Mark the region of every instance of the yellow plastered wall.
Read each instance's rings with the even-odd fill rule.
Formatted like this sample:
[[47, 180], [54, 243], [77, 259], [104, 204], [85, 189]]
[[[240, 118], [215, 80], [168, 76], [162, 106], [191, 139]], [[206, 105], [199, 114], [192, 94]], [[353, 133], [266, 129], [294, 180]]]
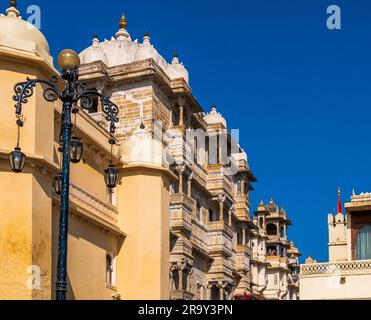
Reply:
[[128, 234], [118, 256], [118, 289], [124, 300], [134, 300], [138, 299], [149, 300], [163, 300], [169, 299], [169, 179], [164, 172], [143, 168], [129, 170], [122, 172], [122, 182], [118, 190], [118, 203], [120, 215], [119, 222], [121, 228]]
[[[68, 300], [112, 300], [112, 295], [117, 293], [106, 286], [106, 253], [115, 254], [118, 249], [118, 239], [114, 235], [104, 232], [97, 226], [86, 221], [78, 216], [69, 214], [69, 221], [68, 252], [67, 265], [68, 275], [67, 279], [68, 285]], [[59, 219], [59, 205], [53, 206], [53, 270], [56, 270], [57, 262]], [[56, 281], [56, 273], [53, 276], [53, 289]]]
[[[53, 152], [54, 120], [53, 122], [54, 106], [43, 98], [43, 88], [39, 85], [34, 88], [34, 95], [28, 99], [28, 103], [24, 105], [22, 110], [25, 120], [25, 124], [21, 131], [21, 147], [24, 152], [34, 154], [43, 155], [49, 159], [53, 159]], [[12, 99], [14, 95], [14, 87], [15, 83], [26, 81], [27, 76], [32, 79], [37, 78], [49, 78], [49, 76], [41, 73], [39, 68], [35, 65], [31, 65], [25, 62], [18, 60], [13, 60], [0, 57], [0, 76], [2, 88], [0, 95], [1, 106], [0, 111], [0, 125], [1, 129], [0, 142], [1, 148], [11, 150], [15, 148], [17, 137], [17, 129], [14, 105], [17, 103]]]
[[[0, 232], [0, 299], [51, 299], [51, 250], [50, 246], [51, 228], [51, 201], [45, 188], [46, 180], [37, 173], [26, 172], [22, 174], [14, 174], [1, 169], [0, 174], [0, 199], [1, 207]], [[31, 279], [40, 274], [40, 288], [34, 287], [38, 284]], [[33, 266], [39, 269], [31, 269]]]

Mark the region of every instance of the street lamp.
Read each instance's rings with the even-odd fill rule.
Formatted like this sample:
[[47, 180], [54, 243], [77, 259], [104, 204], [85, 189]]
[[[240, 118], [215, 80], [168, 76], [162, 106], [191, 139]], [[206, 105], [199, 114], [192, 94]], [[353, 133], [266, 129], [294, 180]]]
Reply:
[[[94, 97], [98, 97], [101, 101], [102, 106], [102, 110], [110, 124], [109, 128], [110, 136], [109, 142], [111, 145], [111, 156], [110, 167], [105, 171], [105, 180], [109, 189], [117, 187], [118, 175], [118, 171], [112, 164], [112, 146], [116, 143], [114, 135], [118, 118], [119, 108], [107, 97], [101, 94], [97, 90], [88, 89], [86, 84], [78, 81], [79, 77], [78, 67], [80, 66], [80, 60], [78, 55], [75, 51], [67, 49], [62, 51], [58, 56], [57, 61], [58, 65], [62, 71], [61, 78], [54, 76], [49, 80], [27, 78], [28, 81], [17, 83], [14, 88], [15, 94], [12, 99], [17, 102], [15, 103], [18, 131], [18, 137], [17, 146], [13, 152], [9, 154], [10, 163], [12, 171], [19, 173], [23, 170], [26, 158], [19, 145], [20, 133], [20, 129], [24, 124], [22, 113], [22, 107], [34, 93], [34, 88], [38, 84], [44, 85], [43, 95], [46, 100], [50, 102], [61, 100], [63, 104], [61, 120], [61, 133], [59, 141], [61, 145], [62, 161], [61, 173], [53, 179], [53, 187], [55, 192], [61, 196], [59, 231], [58, 256], [56, 292], [56, 300], [66, 300], [67, 286], [67, 249], [68, 227], [69, 196], [70, 176], [70, 162], [77, 163], [81, 160], [83, 149], [83, 144], [75, 137], [71, 138], [72, 123], [71, 118], [71, 113], [76, 113], [80, 109], [84, 109], [88, 110], [93, 107]], [[63, 90], [60, 92], [56, 85], [62, 80], [63, 85]], [[107, 170], [109, 170], [109, 174], [110, 178], [107, 180]]]

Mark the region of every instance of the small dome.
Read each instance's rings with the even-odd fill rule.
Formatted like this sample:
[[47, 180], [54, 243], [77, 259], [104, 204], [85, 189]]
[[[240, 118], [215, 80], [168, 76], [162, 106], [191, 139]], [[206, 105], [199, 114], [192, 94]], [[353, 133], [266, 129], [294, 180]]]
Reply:
[[11, 7], [7, 9], [7, 15], [0, 15], [0, 45], [5, 42], [16, 49], [21, 49], [26, 51], [30, 51], [34, 52], [38, 54], [41, 48], [42, 52], [41, 51], [41, 56], [49, 56], [50, 50], [49, 45], [44, 35], [33, 25], [26, 21], [21, 19], [19, 11], [16, 8], [14, 3], [11, 3]]
[[100, 46], [99, 45], [99, 41], [97, 37], [95, 36], [93, 40], [93, 45], [90, 47], [86, 49], [81, 53], [80, 54], [81, 63], [86, 64], [100, 61], [107, 65], [108, 65], [108, 60], [107, 56]]
[[182, 63], [180, 63], [179, 59], [177, 54], [174, 54], [174, 56], [171, 65], [169, 66], [172, 74], [172, 78], [176, 79], [179, 78], [183, 78], [188, 84], [189, 82], [189, 74], [188, 72]]
[[[148, 32], [145, 33], [142, 44], [136, 40], [132, 41], [131, 37], [127, 30], [127, 19], [123, 16], [120, 21], [119, 25], [119, 29], [111, 39], [100, 42], [96, 39], [97, 43], [95, 43], [93, 39], [93, 45], [89, 47], [79, 54], [83, 64], [99, 61], [103, 61], [108, 68], [144, 60], [151, 59], [158, 65], [171, 80], [182, 78], [188, 83], [189, 79], [188, 71], [186, 69], [183, 64], [179, 63], [179, 60], [174, 61], [170, 64], [163, 58], [152, 44], [151, 44]], [[93, 47], [100, 48], [98, 49], [93, 49]]]
[[217, 111], [216, 106], [212, 106], [212, 111], [205, 116], [204, 115], [204, 119], [208, 125], [218, 124], [222, 124], [226, 129], [227, 127], [227, 126], [225, 118], [218, 112]]

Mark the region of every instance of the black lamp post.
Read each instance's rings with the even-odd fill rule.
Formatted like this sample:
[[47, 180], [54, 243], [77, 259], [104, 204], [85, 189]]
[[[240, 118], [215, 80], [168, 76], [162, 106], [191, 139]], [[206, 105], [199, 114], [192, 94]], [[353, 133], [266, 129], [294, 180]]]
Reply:
[[[78, 112], [79, 108], [90, 109], [93, 107], [94, 97], [101, 98], [102, 110], [110, 124], [110, 137], [109, 142], [111, 146], [115, 144], [114, 134], [116, 129], [115, 125], [118, 121], [119, 108], [107, 97], [99, 93], [95, 90], [88, 89], [86, 84], [78, 81], [79, 76], [78, 69], [80, 62], [78, 54], [72, 50], [64, 50], [59, 55], [57, 61], [62, 72], [61, 79], [53, 76], [50, 80], [34, 79], [29, 79], [25, 82], [17, 83], [14, 88], [15, 94], [13, 98], [17, 102], [15, 106], [17, 119], [18, 131], [18, 137], [17, 148], [9, 155], [11, 170], [19, 174], [23, 170], [26, 158], [25, 154], [21, 152], [19, 145], [19, 132], [24, 123], [22, 115], [22, 107], [34, 93], [34, 88], [38, 83], [44, 86], [43, 96], [47, 101], [52, 102], [59, 99], [63, 102], [61, 133], [60, 138], [62, 157], [62, 169], [60, 174], [53, 179], [53, 187], [55, 192], [61, 196], [59, 231], [58, 256], [56, 294], [56, 300], [66, 300], [67, 286], [67, 248], [68, 226], [69, 197], [70, 175], [70, 162], [74, 163], [78, 163], [81, 159], [83, 152], [83, 145], [76, 136], [71, 139], [71, 131], [72, 127], [71, 114]], [[110, 167], [105, 171], [105, 180], [109, 189], [117, 187], [118, 177], [118, 170], [113, 166], [111, 161]], [[60, 92], [56, 85], [62, 79], [63, 88]], [[108, 169], [111, 177], [107, 180], [107, 171]]]

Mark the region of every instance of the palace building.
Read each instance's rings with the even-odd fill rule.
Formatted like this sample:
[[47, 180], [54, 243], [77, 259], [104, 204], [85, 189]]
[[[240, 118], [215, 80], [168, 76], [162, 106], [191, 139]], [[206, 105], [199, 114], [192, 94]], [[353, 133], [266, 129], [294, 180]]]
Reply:
[[259, 204], [253, 220], [255, 227], [252, 232], [252, 258], [251, 262], [252, 292], [255, 297], [274, 300], [299, 300], [299, 283], [298, 278], [300, 253], [293, 243], [288, 240], [287, 229], [291, 222], [286, 215], [286, 211], [278, 207], [272, 198], [267, 206], [263, 201]]
[[310, 257], [307, 259], [305, 264], [301, 265], [300, 276], [300, 291], [301, 299], [306, 300], [334, 300], [365, 299], [369, 300], [371, 297], [371, 193], [361, 193], [359, 196], [354, 193], [351, 197], [351, 201], [345, 204], [346, 213], [344, 215], [341, 200], [339, 188], [337, 211], [336, 215], [331, 213], [328, 215], [329, 249], [329, 262], [323, 263], [319, 263]]
[[[157, 52], [147, 32], [141, 41], [130, 38], [126, 18], [122, 16], [118, 30], [111, 39], [102, 41], [94, 34], [91, 45], [80, 53], [79, 79], [90, 87], [110, 97], [119, 107], [119, 118], [112, 160], [107, 123], [100, 100], [94, 100], [93, 107], [74, 116], [73, 135], [85, 144], [81, 163], [71, 165], [68, 253], [68, 299], [155, 299], [223, 300], [244, 298], [297, 299], [296, 269], [299, 252], [287, 239], [287, 227], [291, 223], [272, 201], [268, 206], [260, 205], [253, 219], [250, 214], [250, 193], [256, 179], [249, 166], [247, 155], [229, 131], [226, 119], [213, 106], [210, 112], [205, 112], [192, 93], [188, 71], [175, 54], [170, 64]], [[58, 242], [60, 199], [52, 187], [53, 178], [60, 172], [61, 158], [59, 151], [62, 104], [45, 102], [42, 86], [36, 86], [23, 111], [24, 125], [21, 129], [20, 146], [27, 157], [24, 173], [15, 174], [9, 168], [9, 154], [17, 143], [17, 130], [13, 97], [15, 83], [25, 81], [27, 77], [49, 79], [53, 76], [60, 77], [50, 54], [48, 42], [41, 32], [22, 19], [14, 1], [0, 20], [0, 78], [2, 86], [0, 93], [0, 207], [2, 215], [0, 222], [0, 299], [54, 299]], [[119, 170], [119, 184], [112, 192], [105, 186], [103, 174], [111, 160]]]

